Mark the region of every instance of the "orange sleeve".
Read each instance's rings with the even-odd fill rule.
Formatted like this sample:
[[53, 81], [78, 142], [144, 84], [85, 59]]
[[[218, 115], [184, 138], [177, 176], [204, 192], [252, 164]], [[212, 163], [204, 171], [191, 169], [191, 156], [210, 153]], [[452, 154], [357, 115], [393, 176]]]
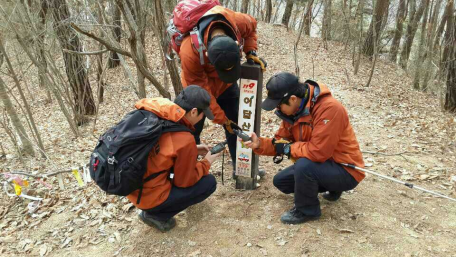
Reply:
[[[273, 138], [266, 138], [260, 137], [259, 140], [260, 140], [260, 144], [259, 148], [253, 150], [253, 152], [259, 155], [275, 156], [276, 154], [275, 148], [273, 144], [272, 143]], [[289, 126], [286, 125], [284, 121], [283, 120], [280, 127], [276, 132], [274, 137], [277, 139], [285, 139], [290, 141], [294, 141], [292, 135], [289, 130]]]
[[325, 106], [323, 110], [315, 110], [313, 126], [313, 130], [311, 136], [310, 141], [306, 142], [296, 142], [291, 145], [291, 154], [295, 159], [304, 157], [315, 162], [324, 162], [332, 157], [335, 149], [339, 142], [341, 134], [346, 126], [348, 125], [348, 115], [344, 107], [340, 103], [332, 102]]
[[215, 117], [213, 122], [219, 124], [224, 124], [227, 120], [225, 113], [217, 103], [216, 100], [211, 91], [211, 89], [214, 85], [213, 79], [208, 77], [204, 70], [203, 66], [200, 63], [199, 57], [193, 50], [190, 39], [186, 39], [182, 44], [180, 52], [181, 65], [182, 69], [182, 83], [184, 88], [190, 85], [197, 85], [205, 89], [209, 93], [211, 98], [210, 107]]
[[194, 185], [204, 176], [209, 174], [210, 164], [207, 160], [197, 161], [197, 150], [196, 143], [193, 136], [189, 133], [185, 132], [180, 133], [174, 133], [172, 139], [175, 153], [174, 158], [175, 158], [174, 165], [174, 177], [173, 184], [178, 187], [183, 187], [181, 188], [189, 187]]
[[244, 13], [236, 12], [235, 15], [236, 26], [237, 26], [241, 34], [241, 37], [244, 38], [244, 46], [243, 51], [246, 53], [252, 50], [258, 50], [257, 41], [257, 36], [256, 31], [257, 27], [257, 23], [256, 19], [249, 15]]

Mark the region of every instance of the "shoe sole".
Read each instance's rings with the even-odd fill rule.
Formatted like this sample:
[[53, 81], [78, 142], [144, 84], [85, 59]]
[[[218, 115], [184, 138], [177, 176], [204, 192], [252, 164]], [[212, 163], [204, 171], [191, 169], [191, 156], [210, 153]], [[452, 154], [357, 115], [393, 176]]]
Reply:
[[165, 228], [163, 229], [159, 227], [154, 223], [148, 220], [144, 217], [143, 216], [141, 212], [140, 214], [138, 214], [139, 219], [147, 225], [151, 227], [153, 227], [162, 232], [166, 232], [171, 230], [171, 229], [175, 227], [176, 223], [175, 222], [173, 226], [169, 228]]
[[288, 222], [284, 221], [281, 217], [280, 221], [284, 224], [287, 224], [294, 225], [306, 223], [306, 222], [318, 220], [321, 217], [312, 217], [314, 218], [309, 218], [304, 221], [298, 222]]

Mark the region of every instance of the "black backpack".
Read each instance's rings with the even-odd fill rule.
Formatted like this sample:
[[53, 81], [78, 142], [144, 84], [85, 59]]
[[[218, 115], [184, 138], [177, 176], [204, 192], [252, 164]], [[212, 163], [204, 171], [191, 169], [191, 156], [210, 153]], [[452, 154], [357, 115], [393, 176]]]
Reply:
[[155, 178], [159, 175], [167, 171], [158, 172], [144, 178], [147, 168], [149, 152], [156, 147], [159, 139], [162, 133], [169, 132], [186, 131], [191, 132], [191, 130], [185, 126], [168, 120], [161, 119], [151, 112], [144, 110], [134, 110], [126, 115], [119, 123], [109, 129], [100, 137], [97, 145], [92, 153], [89, 165], [91, 177], [101, 189], [110, 194], [122, 196], [126, 196], [139, 189], [137, 204], [139, 204], [142, 192], [143, 184]]

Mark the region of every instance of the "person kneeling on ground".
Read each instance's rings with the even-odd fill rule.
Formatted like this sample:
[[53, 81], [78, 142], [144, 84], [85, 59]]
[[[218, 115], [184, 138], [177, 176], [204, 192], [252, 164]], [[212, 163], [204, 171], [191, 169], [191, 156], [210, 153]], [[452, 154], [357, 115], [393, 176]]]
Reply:
[[[153, 179], [144, 183], [140, 203], [136, 204], [140, 192], [136, 191], [126, 197], [137, 207], [142, 210], [138, 217], [146, 224], [156, 228], [163, 232], [168, 231], [176, 225], [175, 215], [192, 205], [199, 203], [209, 197], [216, 189], [216, 178], [209, 173], [210, 166], [220, 154], [211, 155], [207, 145], [197, 145], [193, 135], [185, 130], [178, 132], [170, 132], [162, 134], [157, 145], [149, 154], [147, 170], [143, 178], [167, 170]], [[209, 108], [211, 98], [208, 92], [199, 86], [192, 85], [185, 88], [176, 98], [174, 103], [163, 98], [142, 99], [136, 103], [135, 107], [153, 112], [160, 118], [182, 124], [194, 131], [194, 125], [202, 119], [204, 115], [212, 120], [214, 116]], [[197, 155], [205, 155], [204, 159], [197, 161]], [[169, 173], [174, 173], [173, 178]]]
[[343, 191], [354, 189], [365, 176], [363, 172], [342, 166], [338, 163], [354, 164], [359, 167], [364, 167], [362, 154], [346, 110], [339, 101], [334, 98], [326, 85], [309, 80], [302, 83], [294, 74], [282, 72], [270, 78], [266, 86], [269, 94], [262, 104], [262, 109], [269, 111], [276, 109], [275, 114], [283, 120], [274, 138], [258, 138], [255, 133], [251, 133], [252, 140], [245, 143], [247, 147], [252, 148], [256, 154], [274, 156], [276, 164], [282, 159], [276, 159], [284, 156], [296, 160], [294, 164], [276, 174], [273, 180], [273, 185], [286, 194], [294, 193], [294, 207], [281, 216], [281, 221], [286, 224], [297, 224], [317, 219], [321, 216], [320, 203], [318, 199], [318, 192], [325, 192], [322, 197], [330, 201], [338, 201]]

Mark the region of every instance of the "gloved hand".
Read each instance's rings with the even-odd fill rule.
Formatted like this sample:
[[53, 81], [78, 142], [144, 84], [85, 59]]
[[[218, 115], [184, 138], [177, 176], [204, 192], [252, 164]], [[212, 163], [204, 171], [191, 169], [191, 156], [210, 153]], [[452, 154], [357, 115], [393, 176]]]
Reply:
[[234, 134], [233, 128], [234, 129], [242, 130], [237, 124], [232, 121], [228, 119], [227, 120], [224, 125], [223, 125], [226, 130], [231, 134]]
[[263, 72], [265, 72], [266, 71], [267, 63], [263, 58], [258, 57], [257, 52], [253, 50], [248, 52], [246, 57], [247, 61], [249, 64], [253, 64], [256, 63], [260, 65]]
[[289, 141], [282, 139], [279, 140], [273, 139], [272, 144], [273, 142], [277, 156], [284, 155], [290, 158], [291, 154], [291, 144]]

